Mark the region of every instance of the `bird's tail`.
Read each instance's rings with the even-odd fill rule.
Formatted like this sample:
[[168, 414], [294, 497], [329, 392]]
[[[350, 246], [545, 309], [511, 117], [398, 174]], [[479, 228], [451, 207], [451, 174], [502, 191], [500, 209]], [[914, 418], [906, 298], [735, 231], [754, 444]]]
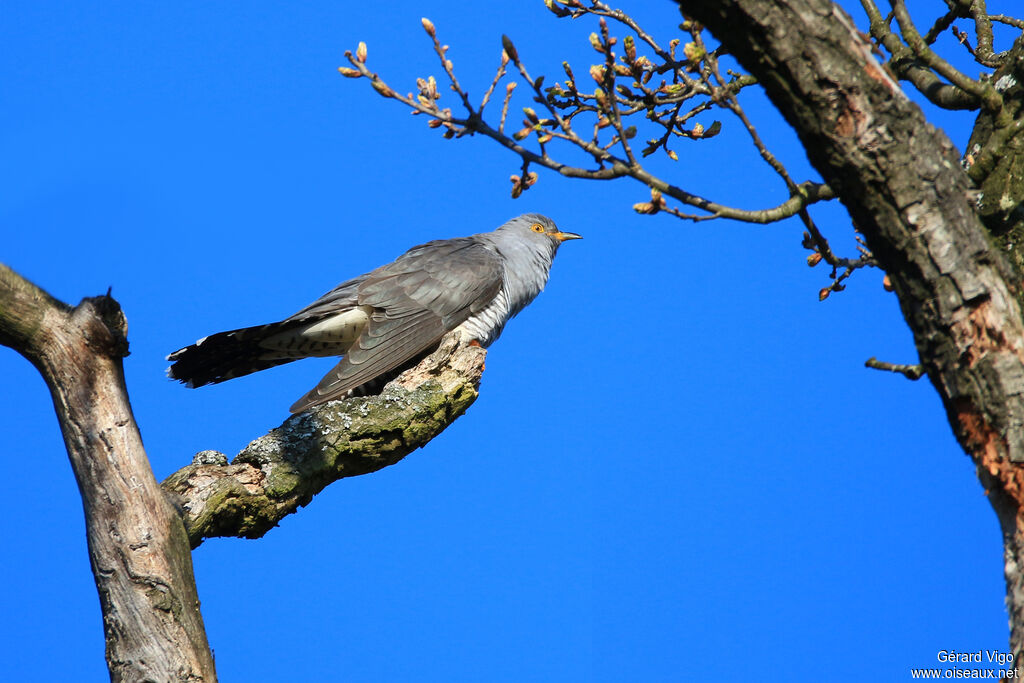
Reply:
[[170, 378], [180, 381], [192, 388], [221, 382], [296, 360], [310, 354], [276, 348], [270, 350], [260, 343], [271, 336], [304, 325], [300, 322], [286, 321], [216, 333], [204, 338], [167, 356], [167, 360], [172, 361], [167, 373]]

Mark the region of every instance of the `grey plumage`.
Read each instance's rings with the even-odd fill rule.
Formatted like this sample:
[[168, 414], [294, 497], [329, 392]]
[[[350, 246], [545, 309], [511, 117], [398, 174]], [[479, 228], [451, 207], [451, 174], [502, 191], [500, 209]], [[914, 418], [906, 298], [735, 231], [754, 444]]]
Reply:
[[290, 408], [295, 414], [321, 402], [379, 390], [383, 384], [433, 350], [447, 332], [459, 328], [485, 347], [497, 339], [508, 320], [528, 305], [545, 286], [554, 255], [562, 242], [580, 235], [559, 231], [552, 220], [538, 214], [525, 214], [509, 221], [494, 231], [455, 239], [437, 240], [414, 247], [393, 262], [343, 283], [284, 321], [214, 334], [169, 355], [168, 375], [193, 387], [220, 382], [302, 358], [314, 356], [342, 356], [341, 360], [314, 388]]

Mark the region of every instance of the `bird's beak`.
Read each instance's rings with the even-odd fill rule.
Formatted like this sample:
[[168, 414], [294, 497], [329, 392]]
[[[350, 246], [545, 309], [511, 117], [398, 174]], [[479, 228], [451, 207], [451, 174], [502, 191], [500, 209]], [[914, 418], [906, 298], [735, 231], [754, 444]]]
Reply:
[[552, 233], [552, 237], [556, 239], [560, 243], [569, 240], [582, 239], [582, 236], [578, 234], [569, 232], [563, 232], [559, 231], [559, 232]]

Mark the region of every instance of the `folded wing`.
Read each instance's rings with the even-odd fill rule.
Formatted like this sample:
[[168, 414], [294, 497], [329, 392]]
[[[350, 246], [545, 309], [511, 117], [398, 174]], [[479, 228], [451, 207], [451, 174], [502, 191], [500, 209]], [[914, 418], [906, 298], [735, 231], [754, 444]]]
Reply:
[[[471, 237], [431, 242], [412, 249], [395, 261], [360, 278], [356, 297], [358, 305], [370, 311], [368, 324], [350, 348], [341, 362], [326, 375], [316, 387], [290, 408], [294, 414], [312, 405], [344, 396], [349, 392], [383, 375], [402, 369], [435, 347], [442, 336], [491, 303], [502, 287], [503, 268], [498, 255]], [[314, 302], [305, 312], [316, 308], [321, 302]]]

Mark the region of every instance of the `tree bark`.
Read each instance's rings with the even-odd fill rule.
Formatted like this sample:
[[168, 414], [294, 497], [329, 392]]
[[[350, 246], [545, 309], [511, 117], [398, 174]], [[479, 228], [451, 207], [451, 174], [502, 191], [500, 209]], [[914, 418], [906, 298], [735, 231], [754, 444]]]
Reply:
[[83, 300], [76, 308], [66, 306], [0, 264], [0, 342], [15, 349], [35, 365], [49, 387], [83, 503], [90, 559], [103, 613], [107, 662], [112, 681], [216, 681], [214, 665], [199, 609], [188, 540], [181, 518], [153, 477], [128, 400], [122, 369], [122, 359], [127, 353], [124, 318], [117, 303], [107, 295]]
[[968, 172], [981, 192], [978, 203], [978, 213], [1002, 251], [1009, 257], [1019, 272], [1024, 272], [1024, 148], [1024, 136], [1018, 135], [1007, 138], [1001, 134], [1000, 119], [1021, 120], [1024, 116], [1024, 34], [1016, 40], [1007, 60], [992, 74], [991, 80], [1002, 97], [1003, 106], [1000, 112], [982, 111], [978, 117], [967, 146], [967, 159], [972, 162]]
[[973, 189], [949, 138], [933, 127], [871, 55], [871, 46], [842, 9], [827, 0], [678, 0], [683, 12], [703, 23], [763, 85], [770, 99], [798, 134], [811, 162], [840, 198], [892, 282], [924, 367], [942, 400], [955, 435], [973, 461], [1003, 527], [1008, 604], [1011, 621], [1011, 646], [1018, 659], [1024, 655], [1024, 507], [1024, 332], [1018, 300], [1020, 289], [1012, 267], [993, 245], [976, 210]]

